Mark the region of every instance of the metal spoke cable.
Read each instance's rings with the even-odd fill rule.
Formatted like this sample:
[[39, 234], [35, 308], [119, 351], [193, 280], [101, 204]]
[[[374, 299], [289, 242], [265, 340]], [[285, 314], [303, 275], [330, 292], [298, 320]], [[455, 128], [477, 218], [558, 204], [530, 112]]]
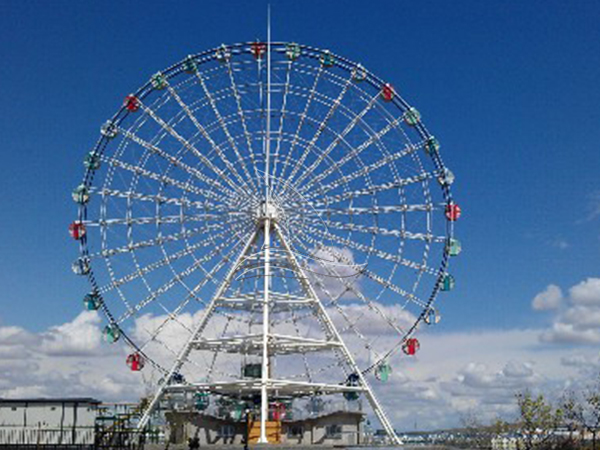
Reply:
[[[330, 264], [326, 264], [318, 258], [317, 263], [326, 270], [328, 274], [343, 284], [347, 292], [352, 292], [359, 299], [365, 303], [369, 309], [378, 315], [396, 332], [400, 335], [404, 335], [405, 331], [393, 322], [390, 317], [386, 316], [377, 305], [376, 305], [363, 294], [360, 290], [355, 287], [353, 283], [349, 283], [345, 277], [338, 273], [334, 266]], [[347, 264], [352, 263], [342, 255], [327, 248], [327, 251], [336, 259]]]
[[[388, 124], [380, 131], [370, 136], [365, 142], [354, 148], [337, 162], [338, 168], [343, 166], [350, 161], [354, 159], [364, 151], [384, 136], [391, 130], [396, 127], [402, 118], [401, 117]], [[315, 171], [319, 164], [322, 162], [323, 156], [328, 154], [337, 146], [338, 142], [337, 140], [332, 143], [312, 166], [305, 172], [303, 176], [298, 179], [296, 185], [298, 185], [306, 178], [306, 174]], [[312, 187], [316, 183], [318, 183], [334, 172], [331, 167], [313, 178], [301, 188], [299, 188], [301, 192], [304, 192]], [[373, 106], [374, 100], [368, 105], [369, 109]], [[351, 124], [348, 126], [353, 128], [356, 124]], [[362, 116], [357, 116], [358, 120], [362, 119]]]
[[212, 227], [215, 231], [222, 228], [219, 226], [208, 226], [210, 227], [195, 228], [178, 233], [174, 233], [169, 235], [160, 236], [149, 240], [133, 242], [123, 246], [107, 249], [94, 253], [88, 255], [90, 259], [99, 258], [105, 258], [143, 248], [156, 246], [166, 242], [172, 242], [177, 241], [186, 237], [189, 237], [209, 231]]
[[[199, 180], [209, 186], [213, 186], [228, 196], [232, 196], [232, 191], [226, 188], [217, 180], [209, 177], [200, 171], [191, 167], [175, 157], [164, 151], [158, 147], [146, 141], [130, 131], [119, 128], [119, 132], [125, 137], [153, 153], [161, 157], [174, 166], [181, 169], [189, 174], [194, 176]], [[239, 191], [235, 184], [225, 176], [223, 171], [216, 169], [220, 178], [221, 178], [235, 191]], [[190, 150], [191, 146], [185, 147]]]
[[[342, 132], [338, 134], [332, 143], [322, 152], [314, 163], [294, 182], [292, 184], [297, 188], [309, 174], [313, 173], [317, 166], [321, 164], [324, 159], [329, 156], [332, 151], [338, 146], [340, 142], [345, 142], [345, 138], [371, 109], [378, 98], [378, 95], [374, 95], [361, 112], [355, 115], [351, 121]], [[317, 177], [313, 177], [310, 182], [305, 185], [303, 190], [299, 189], [302, 192], [306, 191], [311, 185], [320, 181]]]
[[[239, 186], [228, 177], [224, 170], [220, 169], [209, 159], [193, 145], [176, 131], [172, 126], [167, 123], [150, 108], [142, 103], [140, 103], [143, 110], [151, 117], [170, 135], [174, 138], [182, 145], [204, 163], [205, 166], [210, 169], [229, 186], [235, 190], [239, 190]], [[225, 165], [230, 173], [237, 179], [240, 184], [248, 188], [248, 186], [225, 155], [221, 148], [216, 145], [211, 136], [207, 133], [205, 129], [195, 118], [185, 103], [181, 99], [174, 89], [170, 88], [169, 92], [177, 101], [185, 112], [191, 114], [190, 119], [195, 126], [197, 127], [201, 134], [209, 143]]]
[[[346, 192], [341, 194], [333, 195], [321, 198], [323, 203], [324, 201], [328, 205], [353, 199], [360, 196], [371, 196], [378, 193], [400, 188], [425, 181], [433, 177], [432, 173], [424, 173], [411, 177], [409, 177], [395, 181], [377, 185], [353, 191]], [[318, 194], [307, 196], [309, 200]], [[317, 202], [317, 206], [322, 206], [321, 202]], [[323, 190], [328, 188], [324, 187]]]
[[[207, 239], [197, 243], [193, 246], [177, 252], [172, 255], [163, 258], [150, 264], [142, 269], [141, 271], [137, 270], [130, 273], [117, 279], [115, 278], [111, 278], [111, 282], [97, 289], [101, 293], [105, 293], [117, 287], [132, 281], [144, 274], [146, 274], [161, 268], [169, 264], [173, 261], [180, 259], [188, 255], [197, 249], [205, 248], [212, 244], [212, 240]], [[223, 236], [228, 234], [224, 231], [216, 234], [218, 236]]]
[[[233, 150], [238, 161], [239, 161], [248, 181], [249, 181], [253, 188], [257, 188], [253, 178], [250, 174], [236, 144], [231, 135], [226, 123], [224, 121], [213, 97], [211, 93], [207, 88], [205, 80], [200, 71], [196, 71], [196, 76], [200, 83], [216, 117], [222, 129], [226, 136], [229, 143]], [[219, 148], [213, 140], [208, 141], [216, 148]], [[251, 186], [245, 185], [249, 187]]]
[[[188, 183], [183, 183], [171, 177], [153, 172], [140, 166], [125, 162], [113, 157], [102, 156], [100, 159], [110, 165], [161, 183], [179, 188], [183, 191], [195, 194], [201, 197], [210, 198], [218, 202], [222, 201], [223, 197], [217, 192], [196, 187]], [[216, 204], [206, 201], [202, 203], [207, 207], [215, 207]]]
[[[296, 165], [290, 174], [287, 178], [294, 184], [294, 180], [297, 173], [300, 168], [303, 167], [304, 162], [315, 145], [329, 121], [334, 114], [336, 112], [353, 81], [352, 75], [350, 75], [341, 91], [337, 97], [333, 102], [328, 112], [319, 125], [316, 132], [296, 164]], [[305, 179], [307, 173], [311, 170], [312, 165], [301, 177]], [[318, 166], [317, 162], [314, 167]]]
[[[414, 295], [377, 275], [365, 267], [360, 267], [355, 264], [349, 263], [351, 267], [363, 275], [384, 287], [402, 296], [421, 307], [426, 307], [427, 303], [423, 302]], [[352, 249], [358, 250], [367, 254], [380, 252], [380, 250], [343, 238], [327, 233], [322, 233], [320, 230], [311, 228], [310, 231], [327, 239]], [[398, 263], [417, 271], [423, 271], [435, 276], [439, 273], [431, 268], [423, 266], [421, 264], [402, 258]], [[313, 238], [306, 234], [302, 235], [307, 241], [321, 249], [327, 248], [321, 241]]]
[[[315, 198], [316, 198], [316, 205], [327, 204], [327, 198], [324, 194], [337, 188], [345, 183], [349, 183], [363, 176], [370, 174], [383, 167], [389, 166], [394, 167], [391, 163], [403, 157], [411, 154], [417, 151], [421, 147], [417, 146], [408, 146], [405, 150], [388, 155], [386, 155], [377, 161], [352, 172], [346, 174], [319, 189], [318, 188], [319, 196], [311, 196]], [[306, 195], [310, 197], [311, 195], [307, 193]]]
[[[123, 315], [118, 321], [121, 322], [138, 313], [143, 308], [160, 296], [164, 294], [174, 287], [180, 280], [192, 274], [196, 269], [200, 269], [205, 275], [199, 284], [190, 292], [186, 298], [193, 297], [195, 293], [209, 281], [215, 282], [214, 277], [217, 271], [226, 265], [230, 257], [242, 243], [241, 241], [236, 243], [228, 252], [223, 255], [221, 251], [230, 243], [225, 241], [218, 246], [214, 248], [206, 255], [200, 258], [191, 265], [165, 283], [160, 287], [154, 291], [137, 305]], [[223, 256], [222, 260], [211, 268], [211, 270], [207, 270], [203, 268], [202, 263], [206, 262], [220, 254]]]
[[[125, 191], [117, 189], [102, 188], [91, 187], [89, 190], [90, 195], [97, 195], [103, 197], [111, 197], [125, 199], [129, 199], [129, 198], [145, 202], [177, 205], [192, 206], [201, 209], [207, 209], [207, 203], [203, 201], [185, 201], [178, 198], [171, 198], [154, 194], [136, 193], [138, 192]], [[217, 210], [223, 210], [223, 208], [215, 204], [214, 209]]]
[[286, 157], [285, 162], [282, 166], [281, 171], [279, 178], [285, 178], [285, 170], [290, 164], [290, 158], [292, 158], [293, 152], [301, 132], [303, 126], [307, 116], [308, 111], [311, 105], [313, 99], [315, 95], [317, 86], [323, 71], [322, 67], [320, 67], [316, 75], [312, 85], [310, 93], [306, 101], [305, 106], [303, 111], [299, 117], [299, 122], [293, 139], [289, 150]]
[[273, 154], [273, 176], [274, 182], [271, 188], [271, 193], [272, 195], [276, 192], [275, 186], [277, 175], [278, 164], [280, 157], [282, 139], [286, 114], [286, 109], [290, 87], [290, 77], [292, 70], [292, 61], [287, 61], [286, 74], [282, 104], [279, 114], [280, 120], [277, 135], [275, 152]]
[[[333, 295], [328, 288], [323, 278], [317, 273], [313, 272], [315, 283], [318, 289], [322, 291], [327, 299], [327, 301], [346, 322], [349, 330], [351, 330], [363, 343], [366, 349], [374, 351], [369, 341], [359, 329], [354, 324], [346, 313], [343, 307], [339, 304], [339, 300], [345, 295], [348, 290], [347, 287], [337, 295]], [[304, 250], [308, 252], [310, 251], [301, 240], [295, 237], [291, 237], [292, 242], [297, 242]], [[343, 359], [343, 357], [339, 356]]]
[[[316, 225], [326, 224], [324, 225], [329, 228], [334, 228], [341, 231], [349, 231], [362, 233], [370, 235], [381, 236], [389, 236], [398, 237], [404, 239], [418, 240], [426, 242], [436, 242], [441, 243], [446, 242], [447, 238], [444, 236], [437, 236], [429, 235], [426, 233], [414, 233], [401, 229], [389, 229], [379, 226], [368, 226], [350, 222], [345, 223], [343, 222], [334, 221], [328, 218], [321, 218], [319, 220], [308, 217], [305, 220]], [[393, 254], [388, 257], [380, 256], [391, 261], [395, 261], [395, 257]]]
[[236, 102], [237, 114], [241, 123], [250, 159], [253, 167], [256, 180], [260, 180], [260, 174], [257, 165], [255, 152], [252, 143], [252, 137], [248, 130], [246, 115], [242, 106], [242, 101], [237, 84], [234, 77], [231, 63], [229, 59], [227, 62], [227, 69], [231, 86]]

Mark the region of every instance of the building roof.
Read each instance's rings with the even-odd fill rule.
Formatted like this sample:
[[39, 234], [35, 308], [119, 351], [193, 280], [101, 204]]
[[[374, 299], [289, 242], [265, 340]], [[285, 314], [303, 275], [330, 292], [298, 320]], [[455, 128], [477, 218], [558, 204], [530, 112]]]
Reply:
[[0, 398], [0, 406], [4, 404], [20, 404], [24, 403], [33, 404], [62, 404], [66, 403], [70, 404], [81, 403], [94, 404], [96, 405], [102, 403], [102, 402], [96, 399], [89, 397], [83, 397], [79, 398], [14, 398], [7, 399], [3, 398]]
[[332, 417], [345, 415], [361, 417], [361, 418], [366, 416], [366, 413], [361, 411], [347, 411], [339, 410], [325, 413], [317, 416], [312, 417], [308, 417], [301, 419], [293, 419], [291, 420], [287, 419], [283, 419], [283, 422], [290, 423], [299, 422], [320, 421], [328, 417]]

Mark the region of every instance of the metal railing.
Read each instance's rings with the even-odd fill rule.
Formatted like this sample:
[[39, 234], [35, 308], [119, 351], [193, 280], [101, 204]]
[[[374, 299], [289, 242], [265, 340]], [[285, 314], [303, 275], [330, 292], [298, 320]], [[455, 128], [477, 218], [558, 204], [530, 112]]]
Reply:
[[58, 445], [71, 446], [77, 445], [86, 446], [94, 445], [94, 428], [55, 429], [51, 429], [38, 427], [0, 427], [0, 446], [12, 445], [29, 446], [60, 446]]
[[[133, 430], [104, 430], [92, 427], [64, 429], [58, 429], [26, 427], [12, 427], [0, 426], [0, 449], [14, 449], [81, 450], [141, 450], [145, 446], [140, 441], [140, 435]], [[155, 436], [149, 435], [144, 438], [148, 443], [154, 441]]]

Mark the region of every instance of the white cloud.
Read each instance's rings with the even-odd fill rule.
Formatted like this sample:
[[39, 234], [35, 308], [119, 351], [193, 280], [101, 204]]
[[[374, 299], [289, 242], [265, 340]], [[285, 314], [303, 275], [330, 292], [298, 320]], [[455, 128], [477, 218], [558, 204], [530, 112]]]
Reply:
[[60, 356], [94, 356], [101, 345], [102, 337], [102, 333], [99, 326], [102, 320], [96, 311], [83, 311], [71, 322], [50, 328], [47, 332], [42, 335], [41, 351], [49, 355]]
[[535, 296], [532, 302], [532, 306], [534, 310], [549, 310], [556, 309], [559, 307], [563, 297], [562, 290], [557, 286], [551, 283], [546, 289]]
[[0, 345], [5, 346], [22, 345], [31, 344], [37, 341], [37, 337], [31, 333], [20, 327], [12, 326], [7, 326], [5, 327], [0, 327]]
[[102, 319], [94, 312], [83, 312], [71, 321], [50, 328], [39, 333], [31, 333], [19, 327], [11, 326], [0, 327], [0, 398], [37, 397], [64, 397], [66, 388], [69, 396], [93, 396], [106, 401], [124, 400], [133, 401], [144, 389], [139, 377], [128, 371], [124, 362], [124, 350], [120, 345], [112, 346], [102, 342], [101, 335]]
[[336, 298], [341, 295], [343, 299], [355, 299], [357, 296], [356, 291], [361, 291], [360, 282], [360, 270], [363, 268], [355, 262], [352, 250], [333, 246], [326, 246], [319, 249], [314, 249], [310, 258], [307, 258], [309, 273], [312, 283], [316, 287], [317, 295], [322, 298]]
[[530, 377], [534, 375], [533, 366], [531, 363], [525, 362], [513, 361], [509, 361], [505, 366], [502, 372], [503, 376], [508, 378], [525, 379]]
[[554, 285], [547, 286], [546, 290], [536, 296], [533, 301], [533, 307], [537, 310], [556, 310], [552, 325], [540, 334], [540, 338], [543, 342], [565, 344], [600, 344], [600, 278], [589, 278], [569, 288], [567, 298], [563, 298], [560, 288]]
[[[562, 363], [561, 359], [571, 357], [572, 351], [566, 348], [551, 348], [538, 342], [539, 330], [491, 330], [476, 332], [421, 334], [421, 349], [416, 358], [411, 358], [400, 355], [392, 361], [394, 372], [389, 384], [373, 382], [373, 386], [399, 429], [413, 429], [415, 420], [422, 427], [435, 428], [461, 425], [459, 420], [475, 410], [482, 423], [500, 416], [510, 420], [516, 415], [515, 394], [523, 390], [542, 391], [551, 398], [559, 398], [567, 384], [589, 377], [578, 368]], [[586, 358], [597, 357], [596, 351], [584, 347], [580, 353]]]
[[600, 278], [589, 278], [570, 288], [569, 292], [571, 300], [575, 304], [595, 306], [600, 306]]
[[[558, 398], [564, 388], [581, 382], [600, 370], [600, 355], [596, 349], [584, 345], [574, 353], [571, 347], [550, 346], [539, 342], [540, 330], [484, 330], [477, 332], [448, 333], [439, 327], [423, 327], [418, 335], [422, 347], [416, 356], [408, 357], [399, 352], [391, 360], [393, 372], [388, 383], [382, 383], [371, 377], [372, 386], [397, 429], [413, 429], [416, 421], [419, 428], [434, 428], [460, 425], [460, 418], [475, 410], [483, 423], [500, 415], [509, 419], [516, 413], [515, 394], [525, 388], [542, 391]], [[20, 327], [0, 327], [0, 397], [41, 396], [64, 396], [65, 385], [69, 387], [69, 396], [93, 396], [105, 401], [133, 401], [152, 390], [152, 384], [158, 381], [160, 374], [148, 366], [140, 374], [129, 371], [124, 361], [128, 351], [121, 341], [113, 346], [101, 342], [100, 335], [103, 324], [96, 314], [82, 313], [71, 321], [53, 327], [41, 333], [30, 333]], [[190, 334], [185, 329], [193, 328], [204, 312], [200, 310], [193, 314], [182, 315], [178, 322], [170, 321], [161, 339], [176, 352]], [[145, 315], [138, 318], [129, 333], [134, 337], [145, 337], [163, 323], [166, 316]], [[353, 319], [360, 318], [369, 326], [376, 316], [365, 315], [358, 307], [349, 306], [348, 313]], [[208, 331], [214, 335], [222, 334], [226, 319], [217, 315]], [[387, 313], [402, 321], [401, 309], [379, 305]], [[378, 343], [387, 345], [397, 338], [391, 332], [377, 337]], [[572, 305], [559, 313], [566, 325], [566, 310], [590, 307], [585, 305]], [[161, 344], [156, 344], [165, 359], [174, 355]], [[366, 327], [366, 332], [375, 334], [377, 330]], [[230, 365], [238, 374], [240, 366]], [[321, 375], [331, 378], [333, 371]], [[308, 326], [301, 331], [310, 332]]]
[[592, 368], [596, 369], [600, 368], [600, 354], [590, 355], [586, 355], [579, 353], [568, 355], [561, 358], [561, 364], [569, 367], [586, 368]]
[[582, 329], [576, 324], [572, 324], [561, 322], [554, 323], [550, 329], [546, 330], [540, 335], [540, 339], [544, 342], [563, 344], [595, 344], [600, 343], [600, 330], [588, 329]]

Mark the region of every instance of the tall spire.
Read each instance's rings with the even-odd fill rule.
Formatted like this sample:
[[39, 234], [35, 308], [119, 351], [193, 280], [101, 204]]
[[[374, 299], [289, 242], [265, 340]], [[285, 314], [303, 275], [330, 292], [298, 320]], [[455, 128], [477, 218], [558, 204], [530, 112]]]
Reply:
[[266, 113], [267, 111], [266, 119], [265, 142], [265, 202], [268, 203], [270, 198], [270, 142], [271, 120], [271, 28], [270, 7], [270, 3], [267, 7], [267, 86]]
[[271, 108], [271, 46], [270, 5], [268, 5], [267, 14], [267, 107], [265, 138], [265, 201], [264, 206], [265, 210], [264, 229], [264, 284], [263, 307], [262, 355], [261, 388], [261, 402], [260, 435], [257, 443], [268, 443], [267, 432], [268, 408], [268, 397], [267, 386], [270, 374], [268, 345], [269, 346], [269, 299], [271, 287], [270, 249], [271, 243], [271, 221], [270, 216], [266, 213], [270, 207], [270, 130]]

